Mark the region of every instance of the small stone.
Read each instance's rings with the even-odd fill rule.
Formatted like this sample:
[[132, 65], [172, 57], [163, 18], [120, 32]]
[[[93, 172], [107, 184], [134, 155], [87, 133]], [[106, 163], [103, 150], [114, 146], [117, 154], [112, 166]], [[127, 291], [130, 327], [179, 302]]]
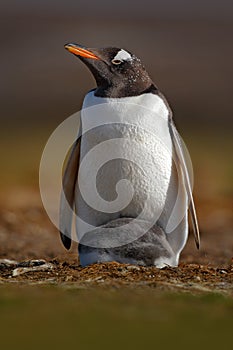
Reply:
[[73, 280], [73, 276], [66, 276], [65, 282], [69, 282]]
[[23, 274], [30, 272], [36, 272], [40, 271], [49, 270], [53, 269], [53, 265], [50, 263], [46, 263], [44, 264], [39, 266], [25, 267], [19, 267], [15, 268], [12, 272], [12, 276], [15, 277], [16, 277]]
[[2, 265], [6, 267], [11, 267], [13, 265], [17, 265], [18, 263], [17, 261], [8, 259], [0, 259], [0, 266]]
[[128, 270], [131, 270], [140, 271], [140, 267], [133, 265], [130, 265], [126, 266], [127, 271]]
[[103, 280], [103, 276], [98, 276], [94, 278], [90, 278], [84, 281], [90, 283], [91, 282], [102, 281]]
[[31, 267], [40, 266], [46, 264], [46, 261], [43, 259], [38, 259], [34, 260], [31, 260], [20, 262], [16, 265], [19, 267]]

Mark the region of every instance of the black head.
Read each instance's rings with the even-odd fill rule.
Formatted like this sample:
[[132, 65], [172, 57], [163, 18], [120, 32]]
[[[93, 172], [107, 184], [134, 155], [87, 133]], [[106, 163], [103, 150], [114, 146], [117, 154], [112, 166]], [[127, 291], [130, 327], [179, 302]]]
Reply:
[[136, 56], [125, 50], [116, 48], [88, 49], [76, 44], [68, 44], [64, 46], [68, 51], [80, 58], [88, 67], [92, 73], [97, 83], [97, 88], [95, 92], [95, 96], [108, 97], [123, 97], [139, 95], [148, 91], [156, 90], [154, 85], [147, 72], [141, 62]]

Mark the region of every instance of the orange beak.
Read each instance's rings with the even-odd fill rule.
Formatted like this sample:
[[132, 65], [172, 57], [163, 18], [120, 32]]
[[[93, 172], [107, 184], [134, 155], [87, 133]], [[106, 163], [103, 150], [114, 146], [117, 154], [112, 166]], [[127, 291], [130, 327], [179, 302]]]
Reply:
[[99, 60], [100, 58], [90, 51], [88, 51], [88, 50], [78, 46], [75, 44], [66, 44], [64, 47], [70, 52], [78, 56], [85, 57], [83, 58], [88, 58], [92, 59]]

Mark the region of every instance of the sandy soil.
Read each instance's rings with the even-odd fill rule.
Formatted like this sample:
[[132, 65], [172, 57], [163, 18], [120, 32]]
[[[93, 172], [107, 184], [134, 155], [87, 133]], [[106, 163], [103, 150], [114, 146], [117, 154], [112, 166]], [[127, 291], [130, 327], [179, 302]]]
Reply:
[[[6, 195], [2, 194], [0, 202], [0, 283], [14, 283], [18, 281], [23, 283], [76, 284], [85, 287], [96, 285], [118, 287], [124, 285], [130, 285], [134, 284], [168, 290], [189, 291], [194, 293], [214, 291], [233, 296], [233, 215], [230, 209], [233, 203], [231, 199], [218, 200], [218, 203], [208, 201], [197, 203], [202, 236], [200, 252], [196, 250], [192, 234], [190, 234], [189, 240], [182, 254], [179, 268], [165, 268], [161, 270], [151, 267], [141, 267], [114, 263], [98, 264], [83, 268], [79, 264], [77, 256], [77, 244], [73, 244], [71, 251], [66, 252], [61, 243], [57, 230], [50, 222], [42, 206], [39, 195], [36, 190], [19, 188], [12, 190]], [[8, 263], [6, 259], [15, 260]]]

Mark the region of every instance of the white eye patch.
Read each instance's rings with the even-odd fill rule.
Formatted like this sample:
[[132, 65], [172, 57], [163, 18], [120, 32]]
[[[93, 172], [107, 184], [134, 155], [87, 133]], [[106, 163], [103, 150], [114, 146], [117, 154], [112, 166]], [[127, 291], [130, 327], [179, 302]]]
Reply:
[[121, 61], [132, 60], [132, 56], [126, 51], [122, 49], [121, 49], [113, 59], [112, 61]]

